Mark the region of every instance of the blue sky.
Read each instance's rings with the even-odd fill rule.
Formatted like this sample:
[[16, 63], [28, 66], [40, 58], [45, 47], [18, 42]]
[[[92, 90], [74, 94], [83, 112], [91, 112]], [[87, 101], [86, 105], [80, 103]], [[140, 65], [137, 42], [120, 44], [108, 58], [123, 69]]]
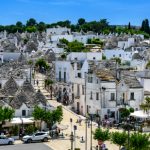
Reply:
[[74, 23], [76, 23], [79, 17], [80, 18], [85, 18], [87, 21], [98, 20], [105, 18], [111, 23], [109, 24], [128, 24], [129, 20], [132, 24], [137, 25], [141, 25], [141, 21], [146, 18], [150, 19], [150, 0], [0, 0], [0, 24], [6, 25], [9, 24], [14, 24], [18, 21], [22, 21], [24, 24], [30, 17], [35, 18], [39, 23], [39, 21], [43, 21], [47, 23], [50, 23], [62, 20], [66, 20], [68, 19]]

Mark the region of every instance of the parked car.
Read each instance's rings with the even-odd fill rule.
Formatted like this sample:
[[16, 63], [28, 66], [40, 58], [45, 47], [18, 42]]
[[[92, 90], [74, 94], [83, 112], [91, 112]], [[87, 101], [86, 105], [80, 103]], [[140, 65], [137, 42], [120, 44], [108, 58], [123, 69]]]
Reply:
[[7, 137], [4, 135], [0, 135], [0, 145], [13, 145], [15, 140], [12, 138]]
[[25, 143], [37, 142], [38, 141], [47, 142], [50, 138], [49, 133], [47, 132], [38, 132], [36, 133], [32, 134], [34, 135], [29, 135], [23, 136], [22, 141]]

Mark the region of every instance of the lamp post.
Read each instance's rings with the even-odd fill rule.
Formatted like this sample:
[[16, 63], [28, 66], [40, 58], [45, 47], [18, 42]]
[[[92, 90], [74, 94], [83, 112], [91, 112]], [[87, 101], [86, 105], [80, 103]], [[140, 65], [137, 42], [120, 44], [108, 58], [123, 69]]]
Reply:
[[75, 131], [77, 130], [77, 126], [75, 124], [74, 126], [74, 150], [76, 147], [76, 132]]
[[70, 118], [71, 128], [71, 134], [70, 138], [71, 142], [71, 150], [73, 150], [73, 135], [72, 126], [72, 122], [73, 122], [72, 118]]
[[87, 112], [86, 99], [86, 86], [87, 82], [86, 84], [87, 80], [86, 82], [87, 78], [87, 73], [85, 71], [85, 97], [84, 101], [85, 105], [85, 118], [86, 116], [85, 123], [85, 150], [87, 150]]
[[91, 144], [90, 150], [92, 150], [92, 124], [93, 118], [91, 113], [90, 117], [91, 123], [91, 142], [90, 140]]

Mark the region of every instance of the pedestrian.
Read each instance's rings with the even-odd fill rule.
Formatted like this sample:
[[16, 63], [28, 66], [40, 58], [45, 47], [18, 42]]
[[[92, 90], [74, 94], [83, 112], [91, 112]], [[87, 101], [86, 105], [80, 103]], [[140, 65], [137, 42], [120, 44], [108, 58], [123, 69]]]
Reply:
[[82, 119], [79, 117], [79, 125], [81, 126]]
[[36, 82], [38, 87], [39, 81], [37, 80]]

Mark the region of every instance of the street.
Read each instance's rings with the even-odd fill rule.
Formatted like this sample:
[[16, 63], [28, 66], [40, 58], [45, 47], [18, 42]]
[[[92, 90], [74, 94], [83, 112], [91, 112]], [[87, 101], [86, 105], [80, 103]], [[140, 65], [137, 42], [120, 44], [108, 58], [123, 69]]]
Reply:
[[[44, 143], [48, 146], [55, 150], [67, 150], [71, 148], [71, 143], [70, 139], [71, 129], [70, 118], [72, 118], [72, 126], [76, 125], [77, 127], [76, 136], [75, 141], [73, 146], [82, 150], [86, 149], [85, 148], [85, 143], [82, 143], [81, 140], [82, 135], [84, 140], [85, 140], [85, 123], [83, 120], [80, 126], [77, 122], [76, 122], [79, 117], [78, 115], [73, 112], [69, 110], [67, 106], [64, 106], [60, 103], [57, 102], [55, 98], [52, 99], [54, 100], [49, 100], [49, 102], [52, 106], [56, 107], [60, 105], [63, 106], [63, 120], [62, 119], [61, 124], [65, 125], [69, 125], [68, 129], [63, 131], [62, 131], [65, 137], [66, 138], [62, 138], [51, 140], [50, 142]], [[40, 79], [39, 82], [39, 86], [35, 85], [34, 87], [36, 90], [40, 89], [41, 91], [45, 96], [50, 95], [44, 88], [44, 78], [45, 76], [39, 73], [36, 74], [36, 79]], [[90, 146], [91, 140], [91, 130], [89, 127], [87, 130], [87, 146], [88, 146], [87, 150], [90, 150], [91, 144]], [[106, 144], [108, 149], [115, 150], [119, 149], [118, 148], [118, 146], [113, 144], [109, 141], [106, 141], [105, 144]], [[97, 141], [93, 139], [93, 137], [92, 136], [92, 140], [93, 146], [92, 144], [92, 149], [95, 150], [97, 143]], [[97, 128], [93, 123], [93, 131]], [[113, 128], [111, 131], [115, 131]]]
[[18, 144], [14, 145], [0, 146], [0, 150], [53, 150], [44, 144], [42, 143], [33, 143], [31, 144]]

